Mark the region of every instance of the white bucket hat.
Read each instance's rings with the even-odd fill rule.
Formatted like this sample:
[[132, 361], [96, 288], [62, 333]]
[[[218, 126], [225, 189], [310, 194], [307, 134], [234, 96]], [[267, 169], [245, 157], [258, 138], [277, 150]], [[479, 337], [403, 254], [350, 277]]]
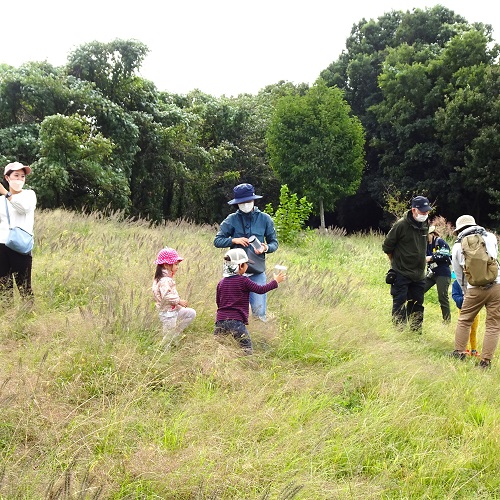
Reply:
[[456, 227], [455, 231], [456, 233], [460, 232], [463, 228], [470, 226], [477, 225], [475, 220], [473, 216], [469, 215], [461, 215], [456, 221]]

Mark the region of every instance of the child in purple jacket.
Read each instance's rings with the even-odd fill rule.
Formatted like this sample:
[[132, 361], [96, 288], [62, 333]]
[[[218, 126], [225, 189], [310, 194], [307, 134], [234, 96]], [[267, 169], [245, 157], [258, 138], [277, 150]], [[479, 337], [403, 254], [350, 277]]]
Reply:
[[247, 329], [249, 310], [249, 298], [250, 292], [262, 294], [274, 289], [286, 278], [285, 274], [281, 272], [275, 276], [273, 280], [264, 285], [259, 285], [250, 280], [247, 276], [243, 276], [248, 267], [249, 260], [245, 251], [239, 247], [230, 250], [225, 254], [223, 279], [217, 284], [216, 298], [217, 310], [214, 335], [232, 335], [244, 350], [246, 354], [252, 354], [253, 350], [250, 334]]

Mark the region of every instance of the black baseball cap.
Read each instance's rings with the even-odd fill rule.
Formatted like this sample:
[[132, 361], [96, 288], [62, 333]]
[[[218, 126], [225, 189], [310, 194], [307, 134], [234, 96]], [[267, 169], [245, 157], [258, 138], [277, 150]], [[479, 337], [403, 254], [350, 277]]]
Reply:
[[418, 196], [412, 199], [412, 208], [416, 208], [417, 209], [421, 212], [428, 212], [432, 210], [432, 208], [429, 203], [429, 201], [426, 197], [422, 196]]

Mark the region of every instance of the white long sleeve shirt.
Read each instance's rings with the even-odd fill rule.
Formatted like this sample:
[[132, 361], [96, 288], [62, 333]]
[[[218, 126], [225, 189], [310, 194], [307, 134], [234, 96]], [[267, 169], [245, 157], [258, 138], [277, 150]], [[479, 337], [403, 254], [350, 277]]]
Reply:
[[[32, 234], [34, 226], [34, 214], [37, 201], [35, 191], [26, 189], [17, 194], [11, 196], [7, 201], [11, 227], [17, 226]], [[0, 243], [5, 243], [8, 236], [9, 226], [6, 211], [5, 196], [0, 196]]]
[[[465, 284], [467, 288], [474, 288], [474, 286], [468, 283], [463, 271], [464, 263], [464, 258], [460, 242], [454, 244], [452, 251], [452, 265], [456, 278], [460, 285]], [[498, 241], [496, 235], [487, 231], [484, 237], [486, 247], [487, 254], [497, 260], [498, 255]], [[459, 239], [462, 233], [467, 234], [473, 229], [480, 227], [481, 226], [474, 226], [464, 230], [463, 232], [458, 235]], [[496, 283], [500, 283], [500, 273], [495, 282]]]

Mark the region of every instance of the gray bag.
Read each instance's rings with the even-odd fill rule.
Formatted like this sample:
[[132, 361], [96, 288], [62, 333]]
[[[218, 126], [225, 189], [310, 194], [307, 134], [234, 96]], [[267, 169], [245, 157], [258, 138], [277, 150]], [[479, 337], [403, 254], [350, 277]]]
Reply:
[[5, 245], [9, 248], [21, 254], [29, 254], [32, 249], [34, 244], [34, 240], [33, 235], [23, 229], [19, 227], [11, 227], [7, 200], [5, 197], [6, 211], [9, 228], [9, 233]]

